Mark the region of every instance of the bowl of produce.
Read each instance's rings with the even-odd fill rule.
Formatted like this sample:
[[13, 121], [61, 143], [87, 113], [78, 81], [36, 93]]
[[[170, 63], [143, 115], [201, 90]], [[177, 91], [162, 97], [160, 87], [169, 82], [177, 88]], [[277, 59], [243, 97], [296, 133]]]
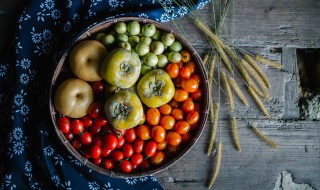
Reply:
[[140, 177], [156, 173], [175, 163], [189, 151], [199, 138], [205, 125], [208, 115], [209, 100], [208, 81], [205, 69], [199, 56], [189, 43], [177, 33], [166, 26], [153, 20], [131, 17], [103, 21], [91, 26], [77, 36], [58, 61], [56, 69], [52, 78], [49, 107], [53, 124], [59, 139], [72, 155], [84, 165], [97, 172], [115, 177]]

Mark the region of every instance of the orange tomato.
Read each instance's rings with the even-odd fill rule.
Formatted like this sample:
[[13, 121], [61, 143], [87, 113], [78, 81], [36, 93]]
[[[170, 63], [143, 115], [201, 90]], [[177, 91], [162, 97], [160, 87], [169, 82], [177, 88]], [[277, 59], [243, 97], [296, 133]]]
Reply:
[[187, 92], [195, 92], [198, 88], [199, 84], [198, 83], [195, 79], [189, 78], [184, 79], [182, 80], [181, 85], [182, 89], [186, 91]]
[[173, 99], [168, 103], [172, 108], [176, 108], [180, 107], [180, 103], [176, 101]]
[[200, 75], [199, 75], [195, 73], [191, 75], [190, 78], [194, 79], [198, 82], [199, 86], [201, 83], [201, 79]]
[[179, 123], [178, 121], [174, 127], [175, 131], [180, 134], [184, 134], [188, 132], [190, 130], [190, 126], [189, 123], [188, 123], [185, 121], [179, 121]]
[[161, 141], [163, 142], [158, 142], [157, 145], [157, 149], [160, 150], [164, 150], [166, 148], [167, 144], [167, 142], [165, 141]]
[[162, 151], [157, 151], [150, 159], [151, 164], [154, 165], [159, 165], [164, 162], [166, 158], [166, 154]]
[[169, 130], [173, 128], [175, 124], [175, 120], [172, 116], [168, 115], [164, 115], [166, 116], [161, 117], [160, 121], [160, 125], [166, 130]]
[[169, 104], [165, 104], [159, 107], [160, 114], [161, 113], [163, 115], [170, 115], [172, 110], [172, 108]]
[[177, 108], [174, 108], [172, 111], [171, 116], [176, 120], [180, 120], [184, 119], [184, 113], [181, 109]]
[[201, 88], [198, 88], [197, 90], [191, 93], [191, 98], [192, 96], [193, 100], [198, 101], [201, 99], [202, 99], [203, 96], [203, 92]]
[[176, 64], [180, 67], [178, 68], [182, 68], [184, 63], [181, 61], [178, 63]]
[[188, 96], [188, 92], [184, 91], [186, 90], [180, 89], [176, 89], [175, 93], [173, 97], [174, 100], [178, 102], [182, 102], [186, 100], [187, 100]]
[[146, 119], [148, 124], [153, 125], [158, 125], [160, 120], [160, 113], [158, 109], [156, 108], [149, 108], [146, 115]]
[[182, 143], [187, 143], [191, 142], [192, 138], [192, 135], [190, 133], [186, 133], [181, 135]]
[[158, 125], [156, 126], [154, 126], [151, 131], [151, 135], [154, 140], [154, 141], [159, 142], [160, 142], [164, 141], [166, 136], [166, 132], [164, 128], [162, 126]]
[[175, 146], [169, 145], [167, 145], [165, 149], [165, 154], [166, 152], [167, 157], [171, 157], [174, 156], [180, 151], [181, 147], [180, 145]]
[[140, 125], [136, 127], [136, 134], [139, 138], [143, 140], [147, 140], [151, 138], [151, 130], [149, 126], [147, 125]]
[[175, 87], [178, 88], [176, 87], [180, 88], [181, 86], [182, 79], [179, 75], [177, 78], [172, 79], [173, 82]]
[[189, 62], [191, 60], [191, 56], [189, 52], [185, 50], [182, 50], [180, 53], [182, 57], [182, 61], [185, 62]]
[[180, 144], [181, 142], [181, 135], [179, 133], [172, 131], [171, 131], [167, 133], [166, 138], [166, 142], [170, 145], [175, 146]]
[[185, 112], [189, 112], [194, 110], [194, 102], [193, 101], [188, 99], [189, 100], [184, 101], [182, 105], [182, 110]]
[[186, 120], [189, 124], [194, 124], [198, 122], [200, 117], [198, 112], [194, 111], [193, 111], [189, 112], [189, 113]]
[[166, 71], [171, 78], [175, 78], [179, 76], [179, 66], [177, 64], [173, 63], [172, 63], [168, 65], [166, 69]]
[[188, 67], [184, 66], [186, 67], [182, 67], [179, 72], [179, 76], [182, 78], [189, 78], [191, 75], [191, 71]]
[[196, 72], [196, 66], [195, 62], [191, 60], [191, 61], [188, 62], [184, 65], [190, 69], [191, 73], [192, 74]]

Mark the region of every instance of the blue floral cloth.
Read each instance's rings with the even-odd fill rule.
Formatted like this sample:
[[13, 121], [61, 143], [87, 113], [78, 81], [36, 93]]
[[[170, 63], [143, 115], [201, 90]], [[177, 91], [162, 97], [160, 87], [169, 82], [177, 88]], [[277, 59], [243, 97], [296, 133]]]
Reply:
[[[138, 178], [115, 179], [95, 172], [84, 166], [69, 153], [59, 142], [52, 125], [48, 106], [48, 92], [52, 75], [57, 63], [60, 53], [79, 32], [96, 22], [100, 20], [124, 16], [135, 16], [153, 19], [161, 22], [165, 22], [184, 15], [191, 11], [186, 7], [175, 7], [171, 0], [60, 0], [32, 0], [24, 10], [19, 19], [14, 47], [8, 49], [0, 64], [0, 142], [1, 146], [0, 153], [0, 189], [88, 189], [94, 190], [103, 189], [163, 189], [153, 176]], [[194, 8], [202, 8], [209, 0], [194, 1]]]

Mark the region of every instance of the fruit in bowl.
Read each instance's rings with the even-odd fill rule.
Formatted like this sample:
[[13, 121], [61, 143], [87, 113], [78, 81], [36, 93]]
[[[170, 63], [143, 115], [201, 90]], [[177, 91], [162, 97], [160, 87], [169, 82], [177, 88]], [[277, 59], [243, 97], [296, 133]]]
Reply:
[[[51, 109], [62, 114], [62, 118], [57, 116], [60, 114], [52, 114], [53, 121], [60, 139], [70, 141], [64, 145], [82, 161], [83, 157], [90, 161], [89, 167], [103, 173], [108, 173], [118, 177], [137, 177], [155, 173], [174, 163], [188, 151], [200, 136], [207, 117], [208, 103], [207, 85], [206, 75], [200, 59], [189, 44], [176, 34], [164, 26], [151, 20], [144, 19], [132, 20], [132, 18], [124, 18], [119, 21], [106, 21], [91, 28], [78, 37], [75, 44], [60, 61], [58, 74], [54, 75], [53, 82], [57, 84], [52, 87], [55, 96], [64, 99], [73, 88], [78, 89], [76, 85], [65, 87], [65, 83], [70, 80], [79, 80], [85, 83], [87, 96], [92, 98], [77, 99], [76, 105], [73, 98], [63, 103], [67, 108], [61, 109], [58, 105], [63, 101], [54, 98]], [[72, 115], [65, 111], [68, 107], [82, 114]], [[87, 50], [83, 59], [75, 59], [83, 49]], [[81, 44], [90, 44], [94, 47], [81, 46]], [[85, 109], [78, 107], [84, 104], [86, 105]], [[80, 62], [84, 60], [88, 61], [84, 64]], [[60, 89], [66, 89], [62, 94]], [[94, 35], [86, 36], [89, 32]], [[92, 48], [97, 51], [91, 52]]]

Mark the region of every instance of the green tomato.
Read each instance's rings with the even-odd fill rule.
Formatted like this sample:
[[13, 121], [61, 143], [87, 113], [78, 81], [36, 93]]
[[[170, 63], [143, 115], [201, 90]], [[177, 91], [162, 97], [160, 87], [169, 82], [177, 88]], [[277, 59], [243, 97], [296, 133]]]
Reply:
[[154, 40], [160, 40], [161, 36], [161, 31], [160, 30], [156, 30], [154, 34], [155, 35], [153, 35], [150, 37]]
[[161, 68], [164, 68], [168, 63], [168, 59], [165, 55], [161, 54], [159, 55], [158, 56], [158, 61], [157, 66]]
[[127, 42], [120, 42], [118, 45], [118, 47], [126, 49], [127, 51], [131, 51], [131, 45]]
[[154, 54], [159, 55], [163, 53], [164, 51], [164, 46], [162, 42], [158, 41], [154, 41], [153, 43], [152, 41], [150, 48], [151, 52], [156, 53]]
[[156, 28], [154, 24], [148, 24], [150, 23], [143, 25], [142, 30], [142, 34], [145, 36], [150, 37], [154, 35], [156, 31]]
[[131, 21], [130, 23], [129, 21], [127, 28], [127, 32], [131, 35], [138, 35], [140, 32], [140, 24], [136, 21]]
[[101, 68], [101, 76], [109, 83], [114, 86], [122, 88], [128, 88], [134, 84], [138, 79], [140, 74], [141, 66], [141, 62], [138, 55], [135, 52], [131, 51], [131, 52], [123, 48], [118, 48], [110, 52], [106, 58], [105, 58]]
[[138, 97], [135, 93], [128, 91], [124, 90], [126, 91], [120, 91], [110, 98], [109, 98], [104, 107], [105, 114], [112, 127], [119, 130], [125, 130], [137, 126], [141, 120], [143, 116], [143, 107]]
[[170, 51], [179, 52], [182, 50], [182, 46], [180, 42], [176, 41], [174, 41], [169, 47], [169, 49]]
[[148, 66], [152, 67], [156, 66], [158, 62], [158, 58], [157, 55], [151, 52], [147, 53], [143, 58], [143, 63]]
[[123, 22], [120, 22], [116, 23], [115, 27], [115, 31], [120, 34], [124, 34], [126, 32], [127, 28], [126, 24]]
[[137, 52], [139, 56], [143, 56], [147, 54], [148, 53], [150, 49], [149, 50], [149, 45], [143, 42], [140, 42], [140, 44], [139, 42], [135, 48], [136, 53]]
[[171, 33], [165, 33], [161, 36], [161, 40], [164, 46], [168, 46], [172, 45], [172, 44], [175, 40], [175, 38], [173, 34]]
[[149, 107], [158, 107], [163, 105], [169, 102], [173, 97], [175, 92], [175, 88], [173, 83], [169, 75], [164, 71], [160, 69], [154, 69], [143, 76], [138, 83], [137, 89], [138, 93], [139, 96], [142, 102]]
[[118, 33], [116, 37], [117, 42], [128, 42], [128, 36], [126, 34]]
[[140, 40], [139, 36], [130, 36], [128, 40], [128, 41], [133, 48], [140, 42]]
[[182, 58], [180, 53], [176, 52], [171, 52], [168, 54], [168, 58], [169, 62], [175, 63], [179, 63], [180, 62]]
[[140, 75], [144, 75], [153, 69], [152, 68], [152, 67], [142, 64], [144, 65], [141, 66], [141, 70]]
[[145, 43], [149, 45], [152, 43], [152, 39], [150, 37], [142, 36], [140, 39], [140, 41]]
[[115, 39], [113, 35], [109, 34], [105, 35], [101, 38], [101, 43], [105, 45], [105, 46], [109, 46], [113, 44], [115, 41]]
[[96, 40], [101, 42], [102, 37], [106, 36], [105, 35], [105, 33], [98, 33], [95, 37]]

